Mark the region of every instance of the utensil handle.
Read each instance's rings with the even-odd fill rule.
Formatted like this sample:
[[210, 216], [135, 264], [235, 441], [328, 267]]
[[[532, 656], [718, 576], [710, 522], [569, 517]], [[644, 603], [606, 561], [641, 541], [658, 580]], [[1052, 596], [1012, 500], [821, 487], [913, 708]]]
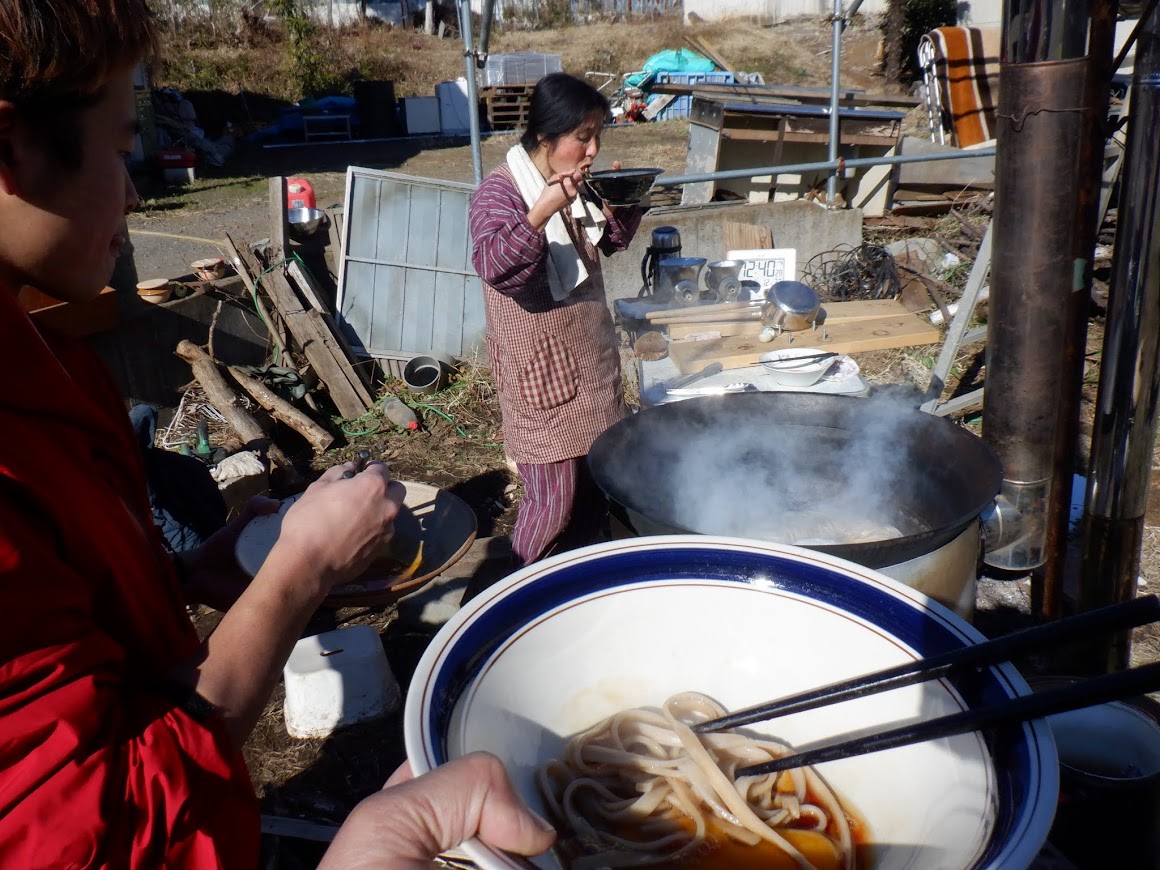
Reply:
[[956, 669], [987, 666], [1008, 660], [1024, 653], [1046, 648], [1076, 639], [1140, 626], [1160, 619], [1160, 600], [1154, 594], [1115, 604], [903, 665], [842, 681], [762, 705], [758, 705], [694, 726], [693, 731], [704, 732], [725, 729], [770, 719], [941, 677]]
[[1139, 667], [1098, 677], [1061, 688], [1029, 695], [865, 737], [835, 743], [737, 770], [736, 777], [762, 775], [842, 759], [968, 732], [1021, 722], [1160, 690], [1160, 661]]
[[722, 364], [718, 362], [709, 364], [699, 372], [683, 377], [669, 387], [668, 389], [677, 389], [695, 381], [701, 378], [710, 376], [718, 373], [723, 370]]

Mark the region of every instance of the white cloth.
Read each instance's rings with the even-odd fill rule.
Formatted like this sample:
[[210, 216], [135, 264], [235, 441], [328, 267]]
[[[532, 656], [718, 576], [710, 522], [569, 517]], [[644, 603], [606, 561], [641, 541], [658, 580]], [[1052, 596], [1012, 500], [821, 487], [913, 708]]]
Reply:
[[[547, 270], [550, 292], [556, 301], [563, 300], [588, 277], [588, 273], [576, 250], [560, 213], [555, 213], [546, 223], [545, 232], [549, 245]], [[530, 208], [537, 200], [546, 186], [546, 181], [524, 148], [517, 144], [508, 151], [506, 161], [526, 205]], [[571, 204], [571, 215], [578, 221], [591, 242], [596, 245], [603, 235], [607, 221], [603, 211], [579, 195]]]

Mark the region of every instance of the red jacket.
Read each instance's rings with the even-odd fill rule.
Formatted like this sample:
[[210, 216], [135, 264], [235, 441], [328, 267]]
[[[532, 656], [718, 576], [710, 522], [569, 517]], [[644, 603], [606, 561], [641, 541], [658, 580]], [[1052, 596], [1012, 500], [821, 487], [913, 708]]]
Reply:
[[195, 652], [199, 644], [151, 516], [139, 455], [120, 396], [99, 360], [81, 342], [40, 335], [7, 289], [0, 287], [0, 592], [0, 867], [255, 868], [259, 833], [256, 801], [243, 762], [215, 716], [201, 723], [177, 707], [160, 686], [167, 672]]

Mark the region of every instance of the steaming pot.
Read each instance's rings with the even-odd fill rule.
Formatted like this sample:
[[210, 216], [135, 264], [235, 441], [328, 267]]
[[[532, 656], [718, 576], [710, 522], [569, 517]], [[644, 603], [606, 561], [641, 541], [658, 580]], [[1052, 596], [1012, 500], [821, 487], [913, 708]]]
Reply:
[[899, 537], [831, 543], [798, 543], [880, 571], [935, 598], [968, 619], [973, 615], [981, 537], [979, 517], [998, 494], [1003, 470], [995, 453], [983, 440], [950, 421], [898, 403], [878, 411], [874, 399], [815, 393], [760, 392], [708, 396], [646, 408], [608, 428], [594, 443], [587, 458], [595, 483], [626, 512], [633, 533], [647, 535], [686, 532], [778, 540], [768, 518], [776, 513], [807, 515], [826, 496], [840, 509], [861, 510], [874, 498], [854, 489], [871, 489], [880, 502], [874, 515], [901, 532]]

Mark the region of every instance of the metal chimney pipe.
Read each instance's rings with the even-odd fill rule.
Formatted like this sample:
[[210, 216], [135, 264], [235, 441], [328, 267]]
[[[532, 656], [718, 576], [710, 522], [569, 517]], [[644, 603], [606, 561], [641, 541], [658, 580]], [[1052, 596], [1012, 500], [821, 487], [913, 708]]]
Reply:
[[987, 550], [985, 563], [1004, 570], [1030, 570], [1046, 561], [1047, 504], [1050, 498], [1058, 420], [1058, 398], [1065, 386], [1063, 379], [1069, 296], [1084, 283], [1073, 254], [1080, 183], [1080, 145], [1083, 130], [1088, 16], [1086, 4], [1059, 0], [1007, 0], [1004, 9], [998, 112], [994, 236], [982, 435], [1003, 460], [1004, 478], [999, 497], [1023, 517], [1022, 535], [1008, 545]]
[[[1132, 598], [1136, 590], [1160, 390], [1160, 152], [1160, 6], [1155, 7], [1140, 32], [1131, 95], [1131, 108], [1121, 186], [1109, 308], [1107, 314], [1084, 516], [1083, 558], [1079, 602], [1082, 610]], [[1126, 634], [1092, 651], [1092, 669], [1122, 668], [1128, 666], [1129, 646]]]

